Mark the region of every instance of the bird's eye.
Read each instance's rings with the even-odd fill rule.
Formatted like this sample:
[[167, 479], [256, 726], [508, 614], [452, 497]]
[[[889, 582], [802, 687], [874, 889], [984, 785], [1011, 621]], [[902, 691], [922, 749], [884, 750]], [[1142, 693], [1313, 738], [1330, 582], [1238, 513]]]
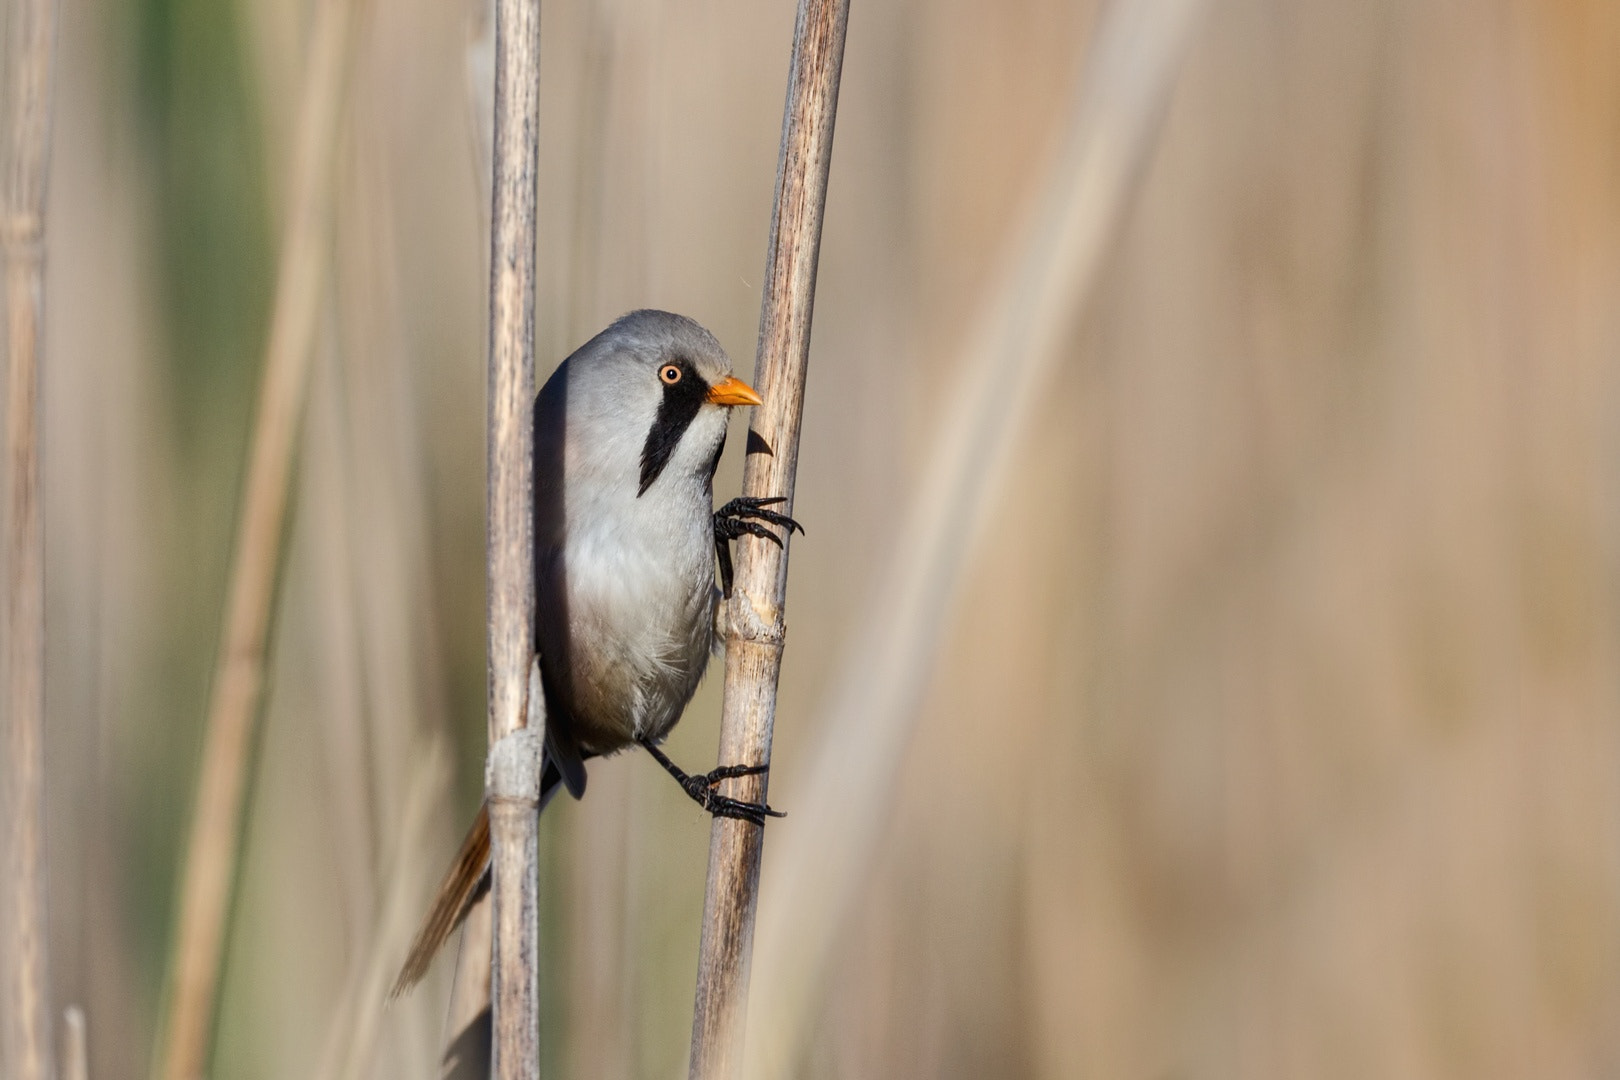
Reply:
[[674, 364], [667, 364], [660, 369], [659, 374], [660, 379], [667, 385], [674, 385], [680, 381], [682, 377], [682, 371], [680, 367]]

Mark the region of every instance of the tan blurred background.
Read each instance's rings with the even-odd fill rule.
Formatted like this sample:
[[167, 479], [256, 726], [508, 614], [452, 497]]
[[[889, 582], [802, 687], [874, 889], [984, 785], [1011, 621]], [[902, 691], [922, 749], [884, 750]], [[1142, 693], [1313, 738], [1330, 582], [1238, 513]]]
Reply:
[[[816, 989], [801, 1077], [1590, 1078], [1620, 1076], [1620, 7], [1611, 0], [1209, 0], [1104, 261], [1019, 446], [958, 599], [865, 875]], [[51, 947], [58, 1002], [85, 1004], [96, 1080], [148, 1070], [280, 231], [311, 10], [299, 0], [64, 0], [50, 233], [46, 446]], [[414, 918], [477, 802], [482, 750], [484, 218], [467, 49], [479, 12], [461, 0], [363, 0], [323, 316], [223, 988], [215, 1077], [332, 1076], [340, 1003], [392, 899]], [[1066, 127], [1099, 9], [1061, 0], [854, 0], [822, 254], [804, 438], [772, 801], [790, 812], [771, 834], [790, 844], [826, 697], [929, 456], [966, 339], [996, 290]], [[540, 371], [630, 307], [665, 306], [699, 318], [750, 369], [793, 15], [789, 0], [543, 0]], [[642, 755], [594, 764], [586, 802], [559, 801], [544, 817], [546, 1076], [667, 1078], [684, 1074], [708, 835], [706, 818]], [[443, 960], [424, 989], [389, 1012], [357, 1076], [432, 1077], [451, 965]], [[670, 744], [677, 760], [706, 768], [716, 750], [719, 679], [710, 678]], [[736, 436], [716, 492], [738, 486]]]

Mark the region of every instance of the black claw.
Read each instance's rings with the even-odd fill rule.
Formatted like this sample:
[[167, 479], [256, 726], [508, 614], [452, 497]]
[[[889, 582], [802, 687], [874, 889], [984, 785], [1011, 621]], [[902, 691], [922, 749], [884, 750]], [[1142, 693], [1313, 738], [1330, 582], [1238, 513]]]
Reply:
[[702, 777], [710, 788], [724, 780], [746, 776], [766, 774], [769, 770], [769, 765], [734, 765], [718, 767]]
[[682, 770], [657, 747], [648, 740], [641, 743], [677, 781], [688, 796], [713, 815], [740, 819], [763, 826], [767, 817], [785, 817], [783, 813], [772, 809], [768, 804], [745, 802], [720, 795], [715, 789], [722, 780], [767, 773], [769, 767], [765, 765], [736, 765], [719, 767], [706, 774], [693, 776]]
[[784, 817], [786, 815], [763, 804], [746, 803], [720, 796], [714, 796], [706, 807], [712, 815], [720, 817], [729, 817], [747, 821], [759, 826], [764, 827], [766, 817]]
[[790, 517], [767, 510], [759, 510], [750, 513], [748, 516], [780, 527], [787, 528], [790, 532], [796, 530], [803, 534], [802, 526]]
[[754, 521], [732, 519], [728, 524], [728, 529], [732, 534], [732, 540], [743, 534], [752, 535], [772, 542], [781, 547], [783, 543], [782, 538], [764, 525]]
[[716, 519], [731, 519], [756, 518], [792, 531], [797, 530], [802, 536], [805, 531], [797, 521], [788, 516], [763, 508], [786, 502], [785, 497], [738, 497], [725, 504], [715, 515]]
[[784, 547], [784, 538], [771, 530], [769, 526], [785, 529], [789, 535], [796, 529], [802, 536], [805, 530], [799, 523], [790, 517], [764, 508], [785, 502], [785, 497], [739, 497], [731, 500], [713, 514], [716, 549], [723, 595], [729, 597], [733, 581], [733, 568], [728, 544], [743, 535], [751, 535], [773, 542], [779, 547]]

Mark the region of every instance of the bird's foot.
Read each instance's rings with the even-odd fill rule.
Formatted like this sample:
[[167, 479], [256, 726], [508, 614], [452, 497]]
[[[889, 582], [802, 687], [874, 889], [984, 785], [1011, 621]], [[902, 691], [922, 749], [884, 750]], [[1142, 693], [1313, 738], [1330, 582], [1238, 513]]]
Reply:
[[783, 547], [784, 539], [768, 526], [785, 529], [789, 535], [795, 530], [804, 535], [804, 528], [791, 517], [765, 508], [787, 501], [783, 497], [739, 497], [731, 500], [713, 514], [713, 523], [716, 549], [721, 575], [723, 596], [730, 596], [733, 579], [733, 570], [729, 543], [743, 535], [751, 535], [771, 541], [779, 547]]
[[732, 817], [763, 825], [765, 817], [785, 817], [783, 813], [773, 809], [763, 802], [757, 803], [745, 802], [720, 795], [716, 789], [721, 781], [732, 778], [766, 773], [770, 767], [764, 765], [752, 766], [721, 766], [706, 774], [689, 777], [682, 785], [690, 797], [715, 816]]
[[714, 816], [735, 818], [763, 826], [767, 817], [785, 817], [784, 813], [775, 810], [763, 802], [746, 802], [721, 795], [716, 789], [722, 781], [745, 776], [766, 774], [769, 765], [736, 765], [719, 767], [705, 774], [691, 775], [681, 769], [649, 740], [641, 743], [677, 781], [689, 797]]
[[746, 533], [764, 538], [781, 545], [783, 539], [767, 528], [766, 523], [804, 534], [804, 528], [791, 517], [765, 508], [786, 502], [785, 497], [739, 497], [731, 500], [714, 513], [715, 530], [717, 537], [724, 534], [726, 539], [734, 539]]

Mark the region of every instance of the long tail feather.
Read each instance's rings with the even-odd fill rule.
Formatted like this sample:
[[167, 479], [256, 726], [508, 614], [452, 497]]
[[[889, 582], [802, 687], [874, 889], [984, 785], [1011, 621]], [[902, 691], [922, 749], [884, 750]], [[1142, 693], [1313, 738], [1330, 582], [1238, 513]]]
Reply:
[[463, 920], [482, 890], [487, 887], [490, 849], [489, 819], [486, 806], [481, 807], [455, 859], [441, 883], [431, 907], [413, 942], [389, 995], [390, 999], [400, 997], [423, 978], [436, 954]]
[[[423, 978], [437, 953], [465, 919], [474, 904], [489, 887], [490, 837], [487, 806], [482, 805], [454, 860], [440, 884], [433, 903], [414, 940], [389, 995], [390, 1001], [404, 994]], [[555, 759], [547, 753], [541, 778], [540, 809], [544, 809], [563, 786], [563, 777]]]

